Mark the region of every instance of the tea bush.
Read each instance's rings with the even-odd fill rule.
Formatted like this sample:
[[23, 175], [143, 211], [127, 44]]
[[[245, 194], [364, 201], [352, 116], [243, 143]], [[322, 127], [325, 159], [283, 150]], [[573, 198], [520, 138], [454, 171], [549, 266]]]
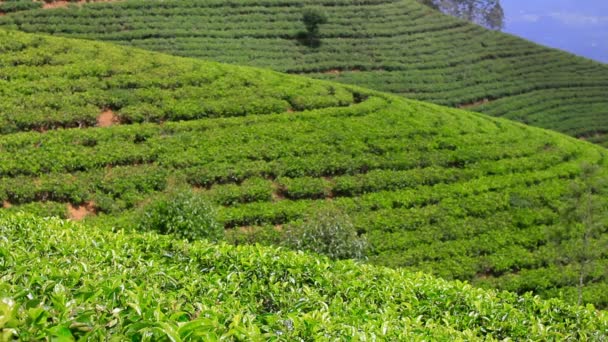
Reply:
[[155, 200], [148, 204], [142, 209], [141, 220], [139, 224], [139, 229], [143, 231], [150, 230], [155, 231], [161, 234], [170, 234], [180, 238], [184, 238], [191, 240], [206, 239], [212, 241], [224, 240], [224, 227], [216, 220], [216, 212], [212, 205], [190, 191], [186, 190], [182, 190], [162, 197]]
[[289, 247], [296, 250], [310, 251], [328, 256], [333, 259], [365, 259], [368, 246], [365, 237], [359, 237], [357, 231], [347, 215], [335, 208], [328, 207], [315, 212], [310, 216], [305, 218], [304, 222], [297, 224], [292, 224], [287, 227], [284, 234], [284, 244]]
[[85, 227], [56, 219], [41, 219], [22, 214], [8, 215], [0, 212], [0, 337], [4, 340], [72, 340], [234, 341], [302, 341], [370, 340], [409, 341], [436, 340], [497, 341], [501, 340], [564, 341], [605, 341], [608, 337], [608, 318], [604, 312], [588, 307], [570, 306], [558, 300], [542, 300], [529, 294], [522, 295], [479, 289], [458, 281], [450, 282], [422, 274], [344, 261], [335, 262], [324, 258], [269, 247], [216, 245], [203, 241], [188, 242], [152, 233], [126, 233], [118, 227], [114, 232], [92, 226]]

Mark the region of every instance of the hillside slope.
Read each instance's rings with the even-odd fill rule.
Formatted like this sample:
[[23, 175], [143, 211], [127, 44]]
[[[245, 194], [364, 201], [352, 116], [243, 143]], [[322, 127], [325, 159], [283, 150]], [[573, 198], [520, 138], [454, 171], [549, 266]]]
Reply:
[[345, 262], [333, 262], [297, 253], [256, 246], [236, 247], [199, 242], [190, 244], [167, 237], [104, 231], [93, 227], [84, 227], [54, 219], [43, 220], [24, 215], [8, 216], [0, 214], [0, 270], [3, 276], [0, 288], [0, 335], [5, 341], [17, 336], [19, 340], [103, 340], [110, 337], [117, 340], [192, 341], [206, 340], [291, 341], [295, 340], [336, 341], [350, 337], [355, 340], [505, 340], [605, 340], [608, 336], [608, 317], [603, 313], [579, 307], [570, 307], [557, 300], [543, 301], [530, 295], [520, 297], [510, 293], [479, 290], [459, 282], [448, 282], [419, 274]]
[[[476, 114], [343, 85], [250, 68], [230, 66], [93, 42], [0, 31], [0, 92], [2, 99], [0, 146], [0, 201], [6, 210], [20, 210], [77, 219], [98, 214], [102, 223], [116, 217], [125, 217], [156, 194], [186, 185], [220, 206], [220, 218], [225, 227], [235, 231], [248, 230], [255, 226], [279, 229], [322, 207], [338, 207], [350, 216], [359, 231], [367, 234], [373, 248], [370, 263], [429, 272], [443, 277], [470, 280], [475, 284], [574, 299], [578, 282], [577, 263], [564, 254], [579, 240], [554, 240], [550, 233], [560, 226], [559, 210], [572, 182], [578, 179], [583, 163], [599, 165], [606, 174], [605, 149], [557, 133]], [[608, 284], [605, 273], [608, 253], [600, 253], [586, 283], [584, 301], [608, 307]], [[604, 243], [607, 235], [588, 243]]]
[[[0, 25], [30, 32], [41, 32], [67, 36], [103, 40], [184, 56], [196, 57], [230, 63], [271, 68], [283, 72], [304, 74], [317, 78], [332, 80], [402, 95], [406, 97], [457, 107], [461, 107], [558, 131], [607, 146], [608, 125], [608, 66], [537, 45], [512, 36], [491, 31], [435, 12], [411, 0], [316, 0], [304, 2], [300, 0], [193, 1], [176, 0], [160, 1], [127, 0], [113, 3], [84, 5], [64, 9], [25, 11], [0, 18]], [[327, 13], [328, 23], [320, 27], [320, 47], [309, 48], [299, 36], [304, 29], [301, 18], [304, 7], [318, 6]]]

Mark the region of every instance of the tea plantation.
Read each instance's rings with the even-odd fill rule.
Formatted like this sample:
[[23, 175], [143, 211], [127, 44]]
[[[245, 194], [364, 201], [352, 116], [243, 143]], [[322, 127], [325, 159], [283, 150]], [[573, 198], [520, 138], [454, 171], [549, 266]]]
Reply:
[[[560, 213], [573, 183], [578, 182], [585, 164], [600, 166], [600, 175], [606, 175], [605, 149], [557, 133], [486, 116], [343, 85], [256, 69], [170, 56], [102, 43], [0, 31], [0, 131], [0, 201], [7, 213], [20, 211], [76, 219], [87, 218], [81, 243], [97, 244], [95, 229], [132, 229], [139, 208], [162, 193], [188, 188], [218, 206], [219, 220], [233, 241], [271, 242], [272, 238], [258, 237], [281, 234], [283, 228], [322, 208], [336, 208], [347, 214], [360, 234], [366, 235], [372, 249], [367, 262], [402, 269], [397, 272], [420, 271], [450, 279], [468, 280], [475, 285], [576, 301], [580, 262], [566, 253], [581, 243], [576, 237], [554, 238], [564, 225]], [[584, 279], [583, 300], [600, 308], [608, 307], [607, 250], [599, 248]], [[12, 245], [18, 234], [3, 233], [2, 273], [31, 283], [32, 291], [51, 291], [50, 286], [38, 284], [56, 271], [42, 266], [22, 265], [49, 274], [38, 277], [17, 276], [7, 267], [14, 258]], [[155, 279], [160, 289], [169, 289], [186, 280], [159, 272], [144, 272]], [[56, 247], [37, 248], [24, 236], [21, 243], [39, 256], [42, 264], [56, 255]], [[162, 267], [147, 256], [157, 249], [142, 237], [137, 248], [148, 253], [132, 262], [150, 263], [150, 267]], [[112, 265], [113, 252], [82, 247], [81, 251]], [[79, 292], [74, 295], [92, 305], [103, 294]], [[104, 315], [116, 315], [117, 325], [127, 324], [105, 304], [99, 304]], [[4, 290], [0, 297], [26, 296], [28, 291]], [[585, 241], [590, 246], [605, 244], [608, 234]], [[68, 321], [71, 310], [48, 313]], [[183, 273], [187, 260], [170, 266]], [[251, 316], [242, 314], [243, 324], [254, 326]], [[186, 294], [165, 294], [168, 303]], [[398, 273], [369, 267], [365, 272]], [[147, 289], [146, 281], [134, 280], [134, 285]], [[63, 233], [49, 233], [62, 242]], [[62, 271], [59, 261], [48, 265]], [[414, 330], [412, 334], [427, 334], [428, 330]], [[472, 290], [471, 296], [489, 293]], [[133, 255], [127, 243], [124, 254]], [[279, 321], [268, 322], [271, 331]], [[191, 315], [169, 318], [180, 321]], [[131, 328], [119, 333], [135, 334]], [[161, 313], [150, 312], [149, 320]], [[73, 244], [64, 239], [66, 249]], [[72, 285], [61, 284], [67, 291]]]
[[176, 341], [261, 340], [287, 341], [306, 340], [333, 341], [349, 338], [357, 340], [502, 340], [506, 338], [538, 340], [605, 340], [608, 335], [608, 316], [588, 308], [569, 306], [557, 300], [544, 301], [530, 295], [519, 296], [511, 293], [481, 290], [460, 282], [449, 282], [421, 274], [344, 262], [331, 262], [325, 259], [268, 247], [215, 245], [204, 242], [189, 243], [166, 236], [107, 231], [93, 227], [85, 227], [56, 219], [41, 219], [22, 214], [10, 216], [0, 213], [0, 268], [2, 275], [0, 286], [0, 339], [5, 340], [107, 340], [111, 334], [112, 340]]
[[[214, 0], [126, 0], [117, 2], [89, 4], [49, 10], [40, 9], [20, 11], [0, 18], [0, 25], [29, 32], [37, 32], [108, 41], [182, 56], [197, 57], [229, 63], [271, 68], [283, 72], [302, 74], [317, 78], [362, 86], [439, 104], [465, 108], [496, 116], [502, 116], [528, 124], [551, 129], [607, 146], [606, 137], [608, 130], [608, 66], [543, 47], [509, 35], [491, 31], [435, 12], [413, 0], [255, 0], [236, 1]], [[316, 46], [311, 47], [308, 40], [303, 38], [305, 28], [300, 18], [307, 8], [317, 8], [326, 14], [328, 22], [320, 26]], [[25, 4], [32, 0], [18, 0]]]

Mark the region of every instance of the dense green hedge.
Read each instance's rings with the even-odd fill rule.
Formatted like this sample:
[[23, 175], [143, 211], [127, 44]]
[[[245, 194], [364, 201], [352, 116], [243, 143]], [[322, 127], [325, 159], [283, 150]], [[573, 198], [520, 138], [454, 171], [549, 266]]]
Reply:
[[[214, 0], [126, 0], [121, 2], [92, 4], [64, 9], [23, 11], [0, 18], [0, 25], [30, 32], [40, 32], [73, 37], [102, 40], [183, 56], [196, 57], [230, 63], [263, 67], [356, 85], [450, 106], [470, 105], [470, 109], [493, 115], [504, 116], [532, 125], [548, 128], [605, 145], [608, 129], [608, 66], [540, 46], [512, 36], [487, 30], [432, 10], [414, 0], [377, 0], [371, 1], [331, 0], [250, 0], [229, 2]], [[156, 120], [164, 115], [179, 118], [210, 109], [188, 103], [175, 109], [171, 105], [138, 113], [129, 106], [122, 109], [122, 116], [139, 122], [142, 117]], [[327, 14], [328, 22], [322, 25], [319, 32], [320, 46], [311, 49], [307, 41], [298, 38], [305, 28], [301, 20], [303, 11], [312, 6]], [[263, 108], [286, 109], [283, 101], [263, 101]], [[310, 102], [311, 96], [290, 101], [294, 108]]]
[[460, 282], [449, 282], [424, 275], [348, 262], [331, 262], [325, 259], [268, 247], [215, 245], [204, 242], [188, 243], [169, 237], [152, 234], [130, 234], [119, 231], [111, 232], [92, 227], [84, 227], [56, 219], [39, 219], [26, 215], [9, 216], [0, 214], [0, 270], [3, 276], [0, 286], [0, 335], [3, 339], [44, 340], [103, 339], [173, 341], [216, 340], [370, 340], [524, 340], [606, 340], [608, 333], [608, 316], [591, 308], [573, 307], [556, 300], [544, 301], [532, 296], [482, 290]]

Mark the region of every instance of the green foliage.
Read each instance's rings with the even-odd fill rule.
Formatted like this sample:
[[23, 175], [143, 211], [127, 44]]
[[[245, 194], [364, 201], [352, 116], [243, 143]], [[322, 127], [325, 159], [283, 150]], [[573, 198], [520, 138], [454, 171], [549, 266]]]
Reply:
[[319, 47], [320, 43], [319, 36], [319, 25], [326, 24], [327, 22], [327, 18], [326, 14], [322, 12], [318, 9], [304, 9], [302, 16], [302, 21], [306, 29], [305, 37], [309, 46], [312, 47]]
[[247, 244], [251, 245], [255, 244], [259, 244], [267, 246], [280, 246], [283, 240], [283, 233], [279, 227], [268, 225], [267, 226], [253, 227], [245, 227], [238, 229], [230, 229], [226, 231], [226, 237], [227, 243], [234, 245], [240, 245]]
[[30, 0], [5, 0], [0, 3], [0, 13], [6, 13], [36, 9], [42, 7], [42, 2], [37, 2]]
[[[0, 26], [27, 31], [107, 41], [177, 55], [266, 68], [361, 86], [438, 104], [464, 108], [495, 116], [502, 116], [535, 126], [551, 129], [607, 146], [608, 69], [605, 65], [540, 46], [513, 36], [490, 31], [431, 9], [414, 0], [328, 0], [248, 0], [244, 1], [196, 0], [127, 0], [107, 3], [88, 4], [75, 8], [24, 11], [0, 17]], [[231, 101], [217, 100], [215, 84], [205, 88], [193, 97], [147, 92], [144, 88], [156, 83], [162, 89], [189, 84], [189, 78], [163, 82], [171, 76], [142, 66], [144, 71], [138, 77], [110, 83], [109, 88], [121, 87], [120, 97], [104, 96], [98, 102], [109, 107], [116, 104], [118, 115], [134, 122], [174, 120], [244, 114], [243, 108], [254, 102], [260, 106], [256, 112], [295, 110], [312, 109], [314, 99], [321, 100], [315, 92], [299, 95], [303, 87], [285, 97], [260, 96], [237, 86]], [[13, 113], [24, 102], [32, 118], [0, 123], [0, 129], [11, 131], [31, 128], [33, 121], [49, 126], [77, 126], [76, 120], [91, 125], [98, 107], [85, 109], [78, 104], [83, 97], [68, 91], [57, 97], [54, 89], [45, 90], [49, 98], [58, 98], [62, 101], [33, 101], [39, 94], [12, 103], [4, 93], [0, 112]], [[500, 18], [501, 10], [497, 0], [422, 0], [461, 17], [473, 19]], [[58, 65], [65, 57], [57, 58], [58, 50], [51, 53], [25, 54], [1, 62], [1, 80], [20, 76], [6, 73], [6, 65]], [[303, 10], [316, 8], [330, 18], [330, 23], [321, 26], [323, 44], [317, 44], [313, 50], [301, 20]], [[96, 66], [87, 68], [92, 79], [83, 79], [73, 85], [77, 91], [97, 88], [98, 80], [113, 79], [118, 70]], [[133, 58], [123, 60], [112, 56], [118, 64], [131, 65], [146, 58], [135, 53]], [[52, 115], [56, 105], [62, 106], [63, 117]], [[4, 41], [0, 46], [0, 53], [16, 43]], [[285, 93], [280, 82], [276, 82], [273, 89]], [[204, 69], [213, 80], [211, 68]], [[194, 80], [202, 72], [192, 72]], [[221, 87], [230, 94], [231, 88]], [[150, 80], [142, 87], [142, 80]]]
[[284, 235], [284, 244], [288, 247], [297, 250], [309, 251], [321, 254], [326, 255], [333, 259], [365, 259], [368, 247], [367, 240], [363, 237], [358, 236], [357, 231], [347, 215], [335, 208], [328, 207], [324, 209], [317, 211], [312, 215], [306, 217], [302, 223], [289, 225], [286, 229]]
[[[578, 271], [578, 295], [577, 303], [581, 304], [583, 300], [583, 288], [589, 279], [608, 277], [608, 268], [600, 261], [608, 248], [608, 240], [602, 238], [608, 233], [608, 186], [606, 173], [595, 165], [584, 164], [582, 168], [581, 177], [572, 183], [562, 211], [563, 223], [563, 228], [551, 232], [553, 239], [559, 243], [563, 241], [572, 241], [563, 247], [562, 262], [576, 264]], [[602, 272], [592, 272], [596, 268], [605, 270]]]
[[259, 177], [252, 177], [243, 181], [240, 185], [232, 184], [221, 185], [219, 184], [213, 186], [210, 190], [205, 193], [213, 202], [225, 205], [233, 205], [239, 203], [265, 201], [269, 201], [272, 197], [272, 186], [270, 181]]
[[[43, 131], [60, 128], [79, 128], [96, 126], [101, 113], [110, 109], [121, 124], [193, 120], [204, 118], [279, 113], [349, 105], [355, 102], [352, 91], [343, 87], [337, 88], [327, 83], [300, 78], [285, 79], [281, 74], [239, 67], [226, 68], [217, 64], [148, 53], [107, 45], [73, 43], [68, 40], [26, 36], [21, 33], [0, 30], [0, 45], [0, 55], [0, 84], [3, 100], [0, 104], [0, 134], [24, 131]], [[22, 41], [25, 46], [11, 46], [15, 41]], [[95, 143], [87, 139], [83, 144]]]
[[153, 231], [163, 234], [169, 234], [190, 240], [205, 239], [212, 241], [224, 240], [224, 228], [216, 221], [216, 213], [213, 206], [194, 193], [184, 190], [154, 200], [143, 208], [138, 228], [143, 231]]
[[439, 10], [439, 5], [436, 0], [418, 0], [420, 3], [425, 5], [436, 10]]
[[289, 199], [319, 198], [325, 198], [330, 195], [331, 184], [325, 179], [313, 177], [302, 177], [298, 178], [279, 178], [277, 181], [279, 188]]
[[[0, 201], [7, 211], [30, 211], [45, 215], [67, 216], [68, 204], [89, 206], [99, 216], [89, 215], [85, 221], [113, 230], [139, 226], [138, 208], [176, 188], [194, 187], [197, 195], [217, 208], [217, 221], [227, 229], [231, 243], [277, 243], [277, 233], [328, 207], [335, 207], [350, 217], [356, 230], [368, 237], [370, 263], [467, 281], [480, 286], [561, 297], [576, 303], [578, 261], [566, 258], [565, 251], [576, 242], [568, 238], [558, 245], [551, 243], [547, 233], [561, 229], [560, 207], [572, 181], [581, 178], [583, 162], [607, 169], [603, 149], [555, 133], [373, 91], [265, 71], [160, 55], [91, 41], [77, 41], [12, 32], [0, 34], [0, 58], [7, 67], [0, 68], [1, 107], [16, 98], [5, 119], [29, 121], [34, 128], [47, 119], [68, 113], [61, 96], [50, 97], [48, 93], [67, 94], [73, 113], [86, 113], [81, 127], [35, 131], [28, 130], [0, 135]], [[599, 270], [608, 263], [608, 255], [600, 252], [591, 263], [582, 300], [602, 308], [608, 307], [608, 282]], [[122, 117], [119, 124], [109, 127], [90, 127], [85, 123], [103, 108], [110, 108], [120, 117], [123, 106], [132, 106], [127, 113], [141, 119]], [[179, 113], [180, 122], [153, 113], [150, 108], [161, 108], [164, 113]], [[211, 116], [200, 116], [203, 107], [215, 109]], [[273, 109], [282, 100], [293, 110]], [[39, 108], [48, 108], [48, 114], [29, 115]], [[50, 56], [53, 65], [40, 63]], [[266, 94], [259, 101], [253, 94]], [[605, 233], [596, 242], [606, 241]], [[601, 89], [592, 96], [600, 98]]]
[[43, 217], [56, 217], [65, 219], [68, 218], [67, 207], [65, 203], [61, 203], [49, 201], [43, 202], [33, 202], [29, 203], [19, 206], [15, 206], [7, 209], [8, 212], [27, 212], [27, 213]]
[[216, 245], [201, 241], [190, 243], [151, 233], [129, 233], [82, 226], [54, 219], [37, 219], [27, 215], [7, 216], [0, 213], [0, 267], [3, 275], [0, 290], [0, 336], [21, 340], [143, 340], [168, 341], [232, 340], [322, 341], [379, 339], [395, 341], [416, 340], [605, 340], [608, 333], [608, 318], [605, 313], [589, 308], [569, 306], [558, 300], [544, 301], [529, 294], [519, 296], [511, 293], [482, 290], [460, 282], [448, 282], [422, 274], [346, 262], [332, 262], [326, 259], [269, 247]]
[[306, 28], [308, 34], [313, 35], [317, 34], [319, 29], [319, 25], [327, 23], [327, 17], [324, 13], [317, 9], [307, 9], [303, 11], [302, 17], [302, 21]]

